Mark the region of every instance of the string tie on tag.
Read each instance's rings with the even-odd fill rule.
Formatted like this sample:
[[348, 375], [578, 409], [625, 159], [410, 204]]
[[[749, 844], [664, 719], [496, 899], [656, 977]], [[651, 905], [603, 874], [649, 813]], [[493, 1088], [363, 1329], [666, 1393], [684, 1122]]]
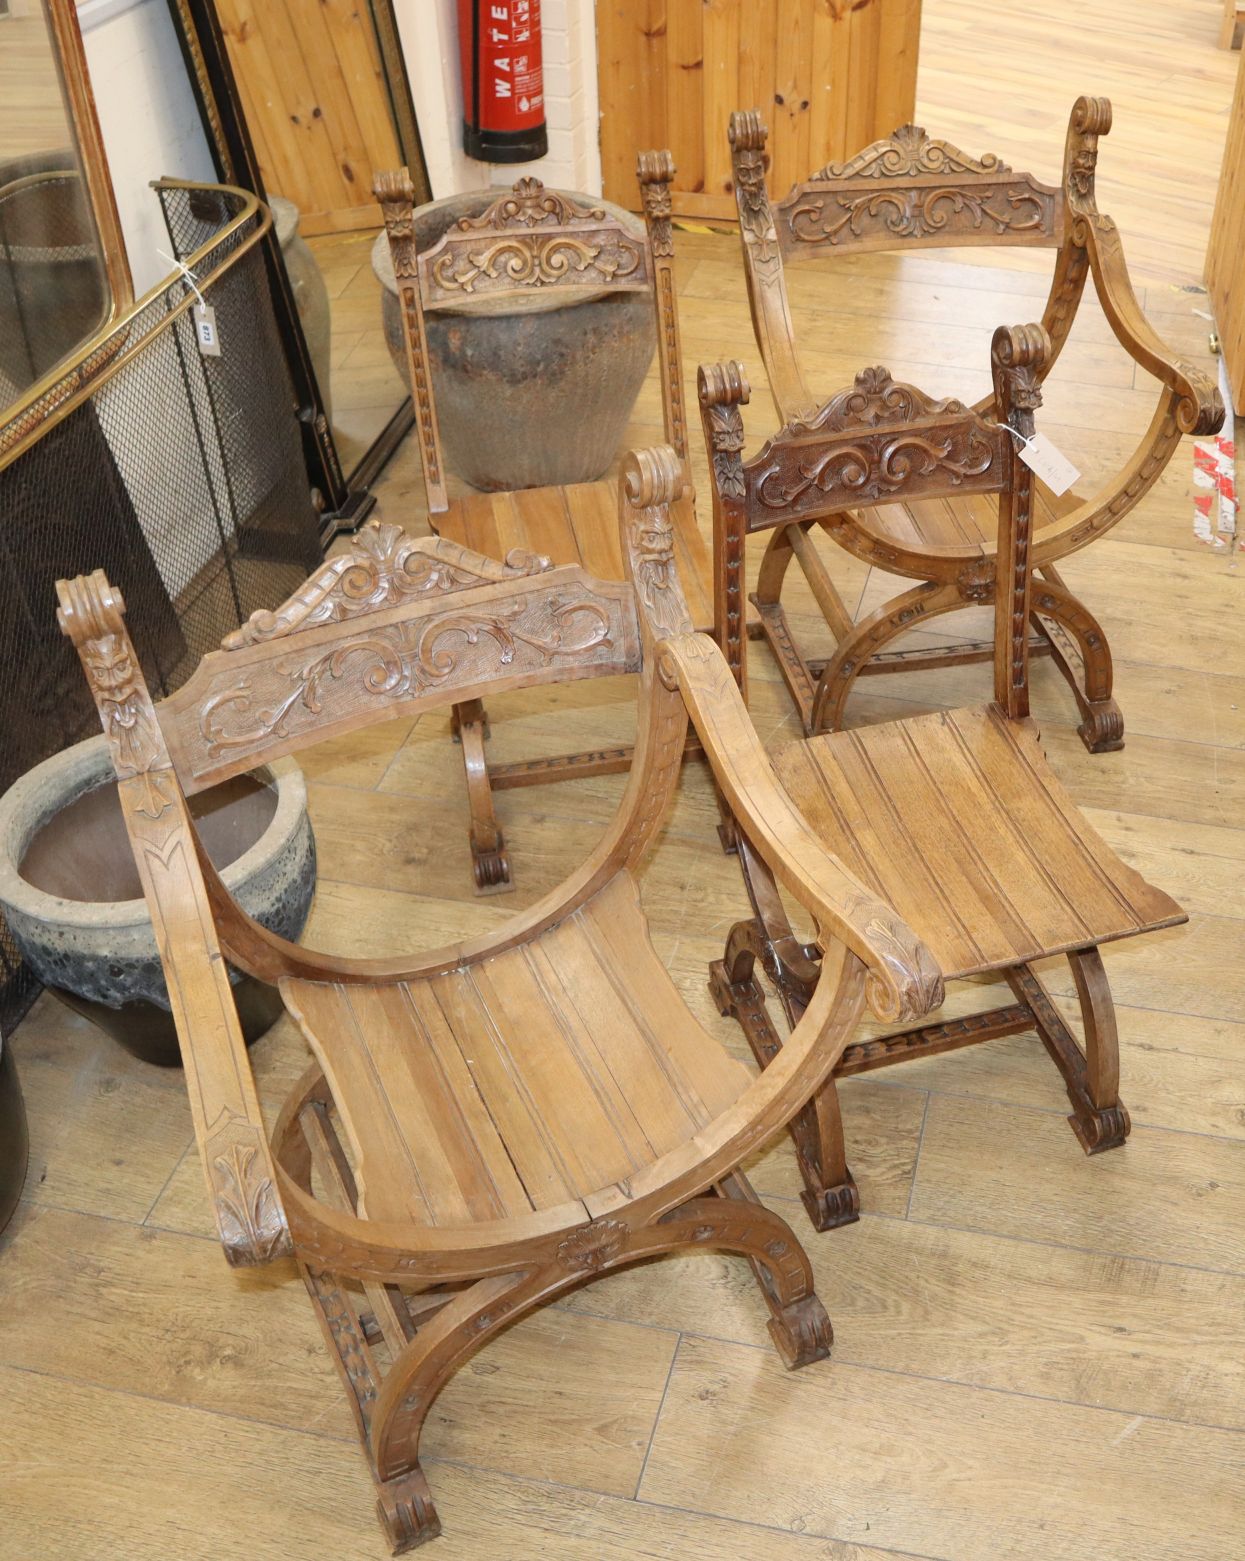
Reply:
[[166, 254], [163, 250], [157, 249], [156, 253], [159, 257], [177, 268], [183, 279], [192, 290], [198, 301], [198, 307], [200, 311], [206, 311], [207, 305], [197, 284], [196, 276], [182, 260]]

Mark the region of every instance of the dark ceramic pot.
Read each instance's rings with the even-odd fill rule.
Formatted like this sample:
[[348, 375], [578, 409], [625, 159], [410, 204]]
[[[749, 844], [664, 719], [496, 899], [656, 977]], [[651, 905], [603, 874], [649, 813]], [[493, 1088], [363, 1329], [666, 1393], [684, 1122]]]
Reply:
[[22, 1191], [28, 1162], [29, 1142], [25, 1109], [10, 1045], [0, 1036], [0, 1232], [7, 1225]]
[[[118, 801], [109, 750], [103, 735], [70, 748], [32, 769], [0, 798], [0, 907], [21, 952], [40, 980], [71, 1007], [102, 1027], [137, 1057], [163, 1066], [181, 1063], [161, 962]], [[284, 938], [297, 939], [305, 924], [315, 887], [315, 851], [302, 772], [287, 759], [199, 794], [190, 803], [206, 848], [231, 892], [251, 916]], [[265, 1032], [283, 1011], [279, 995], [272, 987], [230, 971], [243, 1030], [248, 1045]]]
[[[499, 300], [486, 298], [426, 314], [429, 357], [441, 438], [448, 468], [480, 490], [497, 491], [594, 481], [605, 473], [618, 452], [629, 416], [656, 349], [652, 294], [563, 288]], [[459, 218], [477, 216], [502, 193], [495, 189], [454, 196], [419, 208], [414, 217], [417, 246], [424, 252]], [[392, 359], [410, 388], [400, 311], [387, 237], [382, 230], [372, 250], [372, 266], [381, 283], [384, 330]], [[643, 240], [644, 223], [622, 209], [595, 197], [572, 195], [579, 202], [604, 209]]]

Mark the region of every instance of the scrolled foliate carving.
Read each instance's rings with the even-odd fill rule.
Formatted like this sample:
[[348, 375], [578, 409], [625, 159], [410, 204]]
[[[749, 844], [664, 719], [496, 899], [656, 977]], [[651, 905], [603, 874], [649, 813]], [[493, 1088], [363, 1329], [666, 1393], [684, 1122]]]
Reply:
[[540, 288], [578, 277], [587, 282], [616, 283], [643, 271], [643, 251], [638, 244], [626, 238], [621, 230], [602, 232], [597, 244], [564, 233], [541, 239], [526, 233], [503, 238], [483, 248], [467, 250], [456, 244], [428, 263], [432, 285], [444, 293], [466, 293], [516, 287]]
[[451, 593], [488, 582], [537, 574], [553, 568], [550, 559], [513, 548], [502, 565], [444, 538], [413, 538], [396, 525], [374, 521], [361, 528], [347, 551], [328, 560], [278, 609], [255, 611], [243, 626], [223, 637], [222, 648], [230, 652], [325, 623], [342, 621], [398, 605], [424, 594]]
[[1055, 197], [1049, 193], [999, 183], [974, 189], [952, 186], [912, 186], [905, 189], [866, 190], [861, 193], [812, 191], [785, 212], [787, 225], [793, 238], [801, 242], [836, 245], [881, 234], [899, 239], [942, 237], [948, 241], [984, 230], [997, 234], [1034, 232], [1043, 235], [1052, 229]]
[[537, 178], [528, 176], [517, 181], [508, 193], [502, 195], [477, 216], [459, 218], [450, 232], [463, 233], [504, 230], [514, 227], [560, 226], [603, 223], [607, 216], [604, 208], [583, 205], [564, 192], [548, 188]]
[[897, 129], [890, 137], [876, 141], [845, 162], [829, 163], [814, 175], [810, 183], [862, 178], [884, 179], [908, 177], [925, 174], [1007, 175], [1012, 171], [996, 154], [987, 153], [978, 158], [965, 153], [947, 141], [930, 137], [923, 127], [910, 123]]
[[234, 674], [226, 667], [212, 679], [198, 715], [198, 735], [209, 759], [296, 736], [320, 724], [328, 725], [375, 700], [402, 702], [503, 669], [538, 671], [563, 657], [613, 663], [621, 630], [618, 601], [580, 585], [536, 591], [485, 607], [453, 609], [359, 631], [350, 638]]
[[866, 999], [873, 1014], [884, 1023], [918, 1019], [940, 1006], [944, 999], [943, 975], [931, 952], [907, 925], [879, 903], [870, 917], [865, 930], [870, 950], [870, 966], [866, 978]]
[[909, 423], [922, 418], [972, 416], [965, 403], [953, 398], [934, 399], [917, 387], [894, 379], [887, 368], [875, 364], [856, 373], [852, 387], [836, 394], [810, 415], [792, 420], [781, 429], [780, 437], [811, 433], [832, 433], [850, 431], [862, 425], [872, 428]]

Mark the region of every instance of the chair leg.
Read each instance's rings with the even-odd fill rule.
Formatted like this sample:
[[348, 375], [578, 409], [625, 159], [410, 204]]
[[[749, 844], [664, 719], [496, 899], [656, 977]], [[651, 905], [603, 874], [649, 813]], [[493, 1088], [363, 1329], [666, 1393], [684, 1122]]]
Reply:
[[[333, 1280], [309, 1275], [309, 1286], [351, 1397], [372, 1463], [381, 1521], [397, 1555], [439, 1534], [440, 1526], [419, 1461], [419, 1441], [429, 1411], [447, 1380], [491, 1338], [527, 1312], [552, 1301], [592, 1277], [670, 1252], [700, 1248], [729, 1251], [749, 1259], [770, 1313], [769, 1330], [783, 1362], [793, 1370], [828, 1356], [833, 1336], [829, 1320], [816, 1294], [810, 1260], [786, 1221], [760, 1203], [741, 1174], [728, 1175], [716, 1190], [688, 1201], [650, 1223], [635, 1228], [606, 1216], [568, 1233], [551, 1255], [525, 1270], [487, 1277], [452, 1295], [400, 1349], [378, 1387], [371, 1354]], [[312, 1283], [328, 1294], [328, 1311]]]
[[865, 666], [887, 643], [925, 621], [968, 605], [956, 585], [925, 582], [894, 598], [858, 623], [851, 635], [840, 643], [819, 677], [809, 727], [810, 735], [841, 730], [845, 705], [855, 681]]
[[[819, 1233], [860, 1220], [860, 1194], [847, 1162], [838, 1093], [833, 1079], [827, 1082], [788, 1125], [805, 1189], [801, 1196], [810, 1221]], [[764, 993], [755, 975], [755, 960], [764, 957], [768, 945], [757, 921], [737, 923], [730, 934], [723, 959], [710, 966], [710, 988], [719, 1012], [738, 1021], [760, 1067], [764, 1070], [779, 1052], [782, 1041], [769, 1015]], [[801, 1001], [794, 989], [784, 994], [784, 1006]], [[783, 991], [782, 971], [777, 971], [779, 990]]]
[[756, 590], [750, 599], [757, 612], [760, 631], [774, 657], [807, 735], [815, 690], [813, 678], [791, 635], [789, 624], [780, 598], [785, 575], [794, 555], [790, 535], [799, 526], [782, 526], [772, 533], [762, 558]]
[[1124, 746], [1123, 714], [1112, 696], [1113, 682], [1112, 658], [1104, 631], [1089, 610], [1072, 594], [1052, 567], [1042, 569], [1043, 580], [1033, 582], [1033, 626], [1050, 642], [1053, 658], [1071, 688], [1082, 718], [1078, 731], [1089, 753], [1119, 752]]
[[1083, 1052], [1037, 975], [1025, 964], [1005, 974], [1016, 996], [1028, 1006], [1038, 1033], [1061, 1074], [1073, 1109], [1068, 1121], [1087, 1156], [1124, 1145], [1131, 1127], [1129, 1114], [1118, 1097], [1118, 1043], [1113, 1000], [1097, 948], [1070, 952], [1068, 956], [1081, 1008], [1086, 1045]]
[[451, 723], [455, 740], [461, 743], [471, 819], [469, 838], [473, 861], [473, 871], [477, 894], [504, 893], [512, 888], [510, 866], [503, 835], [495, 815], [484, 744], [489, 732], [482, 701], [474, 700], [454, 705]]
[[1068, 1118], [1087, 1155], [1123, 1145], [1131, 1128], [1129, 1114], [1119, 1099], [1119, 1060], [1116, 1015], [1108, 982], [1098, 948], [1068, 953], [1082, 1016], [1086, 1047], [1086, 1072], [1084, 1088], [1087, 1104], [1073, 1096], [1074, 1114]]

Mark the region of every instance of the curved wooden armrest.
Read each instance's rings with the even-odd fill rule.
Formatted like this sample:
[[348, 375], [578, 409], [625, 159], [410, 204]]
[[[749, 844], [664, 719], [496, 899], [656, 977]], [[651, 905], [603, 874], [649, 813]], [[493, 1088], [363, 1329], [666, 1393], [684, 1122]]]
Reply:
[[1206, 435], [1217, 432], [1224, 421], [1224, 408], [1217, 386], [1197, 367], [1180, 359], [1155, 331], [1136, 298], [1128, 272], [1118, 228], [1110, 218], [1096, 213], [1085, 218], [1085, 243], [1099, 299], [1115, 334], [1135, 361], [1180, 397], [1175, 411], [1179, 428], [1186, 434]]
[[821, 938], [834, 937], [849, 947], [868, 967], [866, 994], [871, 1011], [883, 1022], [916, 1019], [942, 1005], [943, 977], [930, 952], [896, 913], [858, 881], [830, 854], [784, 790], [754, 729], [729, 668], [717, 645], [705, 634], [686, 634], [664, 639], [659, 649], [659, 673], [668, 685], [678, 687], [723, 793], [743, 830], [782, 883], [794, 894], [815, 918]]

